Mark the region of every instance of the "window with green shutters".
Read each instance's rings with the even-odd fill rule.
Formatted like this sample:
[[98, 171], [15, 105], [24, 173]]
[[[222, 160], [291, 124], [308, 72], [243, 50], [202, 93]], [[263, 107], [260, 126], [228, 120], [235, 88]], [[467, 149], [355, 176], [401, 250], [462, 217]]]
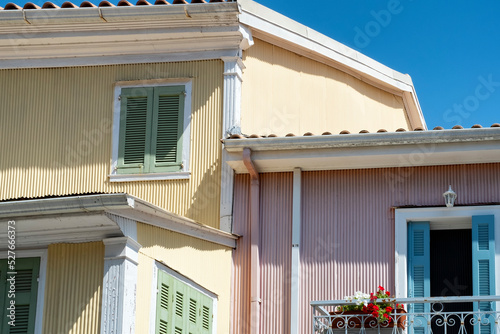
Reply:
[[[6, 334], [23, 333], [27, 334], [34, 333], [36, 307], [37, 299], [40, 258], [17, 258], [15, 262], [15, 274], [9, 274], [14, 271], [9, 269], [7, 259], [0, 260], [0, 302], [1, 306], [0, 315], [0, 332]], [[12, 326], [8, 323], [12, 320], [7, 317], [10, 313], [9, 307], [11, 299], [9, 295], [10, 289], [10, 283], [7, 279], [15, 277], [15, 326]]]
[[117, 170], [117, 174], [137, 174], [171, 172], [181, 171], [183, 166], [182, 157], [182, 151], [184, 120], [185, 86], [180, 84], [180, 86], [137, 87], [122, 88], [120, 96], [120, 125]]
[[194, 288], [165, 272], [159, 269], [158, 273], [156, 315], [156, 326], [155, 333], [160, 334], [205, 334], [212, 333], [213, 319], [213, 298]]

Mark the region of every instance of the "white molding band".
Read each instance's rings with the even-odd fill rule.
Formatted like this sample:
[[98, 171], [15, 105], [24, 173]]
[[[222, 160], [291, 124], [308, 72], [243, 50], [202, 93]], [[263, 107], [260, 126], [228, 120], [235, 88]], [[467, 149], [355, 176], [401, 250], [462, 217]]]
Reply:
[[101, 334], [120, 333], [135, 333], [136, 289], [137, 291], [138, 261], [138, 252], [141, 246], [134, 240], [128, 237], [120, 237], [102, 240], [105, 246], [104, 269], [102, 305], [101, 328]]
[[292, 232], [292, 247], [291, 251], [292, 255], [291, 260], [291, 329], [291, 334], [299, 334], [300, 330], [300, 282], [300, 252], [301, 218], [301, 172], [300, 168], [295, 168], [293, 171], [293, 191]]
[[[224, 65], [223, 121], [222, 132], [222, 139], [234, 133], [241, 133], [241, 103], [242, 81], [242, 72], [245, 67], [242, 62], [240, 57], [223, 57]], [[220, 229], [227, 232], [232, 232], [232, 213], [233, 197], [234, 173], [230, 166], [226, 163], [227, 159], [227, 152], [223, 151], [222, 155], [221, 170], [221, 184], [220, 207]], [[251, 40], [251, 34], [246, 40]]]

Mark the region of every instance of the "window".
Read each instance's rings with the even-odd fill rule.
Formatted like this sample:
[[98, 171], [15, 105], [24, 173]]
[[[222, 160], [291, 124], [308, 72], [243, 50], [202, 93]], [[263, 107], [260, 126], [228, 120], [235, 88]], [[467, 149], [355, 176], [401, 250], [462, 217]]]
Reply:
[[154, 180], [156, 179], [189, 178], [189, 155], [191, 102], [190, 104], [191, 82], [182, 83], [154, 82], [149, 84], [145, 82], [138, 86], [133, 83], [127, 83], [117, 86], [115, 93], [117, 97], [115, 103], [114, 137], [112, 171], [110, 177], [112, 181]]
[[214, 298], [187, 282], [179, 279], [162, 270], [158, 270], [156, 309], [155, 334], [187, 334], [194, 333], [207, 334], [213, 332], [214, 302]]
[[[475, 207], [433, 208], [396, 209], [395, 226], [395, 246], [396, 256], [395, 261], [396, 275], [395, 280], [397, 297], [414, 297], [465, 296], [498, 295], [498, 286], [495, 285], [497, 268], [495, 258], [500, 248], [500, 238], [494, 236], [499, 232], [500, 212], [500, 206], [473, 206]], [[477, 306], [470, 303], [455, 304], [456, 311], [467, 311], [478, 306], [482, 310], [489, 310], [490, 303], [481, 303]], [[429, 304], [416, 305], [413, 310], [418, 312], [430, 311]], [[486, 333], [492, 330], [489, 325], [481, 325], [481, 332]], [[444, 306], [444, 311], [451, 311], [452, 304]], [[479, 330], [475, 327], [469, 328], [470, 332]], [[424, 328], [420, 328], [419, 332], [425, 332]]]
[[[0, 302], [1, 306], [0, 315], [0, 333], [34, 333], [35, 329], [35, 322], [37, 303], [38, 283], [40, 264], [40, 258], [17, 258], [15, 264], [15, 274], [10, 274], [13, 270], [9, 268], [7, 259], [0, 259]], [[9, 308], [12, 295], [14, 295], [15, 307], [14, 315], [15, 319], [9, 318], [10, 312]], [[9, 279], [15, 277], [15, 292], [13, 293]], [[15, 327], [9, 324], [10, 320], [15, 320]]]

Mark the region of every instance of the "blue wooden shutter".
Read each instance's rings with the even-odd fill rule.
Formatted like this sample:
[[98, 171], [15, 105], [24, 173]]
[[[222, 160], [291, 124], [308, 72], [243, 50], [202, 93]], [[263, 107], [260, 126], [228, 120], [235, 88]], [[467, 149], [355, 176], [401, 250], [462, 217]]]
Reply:
[[152, 138], [152, 156], [154, 159], [152, 162], [152, 171], [159, 172], [164, 172], [179, 171], [182, 167], [182, 141], [183, 125], [185, 90], [184, 86], [169, 86], [167, 87], [156, 87], [154, 91], [154, 96]]
[[[419, 297], [430, 297], [430, 231], [429, 222], [410, 222], [408, 225], [408, 295], [410, 298]], [[410, 304], [409, 311], [417, 313], [426, 313], [430, 311], [430, 304]], [[414, 323], [421, 323], [424, 327], [413, 327], [413, 333], [424, 333], [428, 332], [427, 321], [424, 317], [416, 317]]]
[[133, 88], [124, 88], [121, 92], [120, 128], [119, 141], [119, 152], [117, 172], [121, 174], [134, 173], [143, 173], [148, 171], [150, 162], [151, 129], [153, 102], [153, 89], [150, 87], [137, 87]]
[[[472, 248], [473, 270], [473, 294], [476, 296], [491, 295], [495, 295], [495, 278], [494, 257], [495, 253], [494, 230], [494, 215], [484, 215], [482, 216], [472, 216]], [[493, 332], [494, 317], [485, 315], [483, 323], [489, 322], [489, 325], [481, 325], [480, 330], [481, 334], [488, 334]], [[490, 311], [494, 310], [494, 303], [485, 302], [474, 303], [474, 310], [480, 309], [482, 311]], [[476, 325], [473, 332], [479, 333], [479, 329]]]
[[[7, 260], [0, 260], [0, 275], [2, 282], [2, 290], [0, 294], [0, 299], [4, 304], [0, 313], [3, 317], [0, 321], [1, 327], [1, 333], [11, 334], [18, 333], [22, 333], [29, 334], [34, 333], [36, 310], [38, 287], [39, 268], [40, 258], [18, 258], [15, 262], [15, 269], [13, 270], [7, 267]], [[6, 280], [11, 276], [7, 273], [15, 270], [15, 327], [9, 325], [9, 318], [7, 318], [7, 309], [10, 298], [8, 298], [9, 288], [9, 282]]]

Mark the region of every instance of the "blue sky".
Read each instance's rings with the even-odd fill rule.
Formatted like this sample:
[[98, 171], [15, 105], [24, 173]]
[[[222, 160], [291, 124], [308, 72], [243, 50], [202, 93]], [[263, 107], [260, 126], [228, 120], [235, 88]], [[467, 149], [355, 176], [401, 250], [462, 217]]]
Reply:
[[[449, 129], [458, 124], [467, 127], [477, 124], [489, 127], [492, 123], [500, 123], [500, 1], [496, 0], [471, 1], [389, 0], [378, 1], [372, 0], [331, 0], [327, 1], [289, 0], [255, 0], [266, 6], [316, 30], [400, 72], [411, 75], [429, 129], [439, 125]], [[45, 1], [37, 0], [33, 3], [40, 5]], [[26, 1], [15, 1], [18, 5], [23, 5]], [[4, 6], [7, 1], [0, 0], [0, 5]], [[73, 2], [79, 5], [84, 0], [78, 0]], [[64, 0], [57, 0], [53, 3], [61, 4]], [[91, 0], [98, 5], [100, 0]]]

